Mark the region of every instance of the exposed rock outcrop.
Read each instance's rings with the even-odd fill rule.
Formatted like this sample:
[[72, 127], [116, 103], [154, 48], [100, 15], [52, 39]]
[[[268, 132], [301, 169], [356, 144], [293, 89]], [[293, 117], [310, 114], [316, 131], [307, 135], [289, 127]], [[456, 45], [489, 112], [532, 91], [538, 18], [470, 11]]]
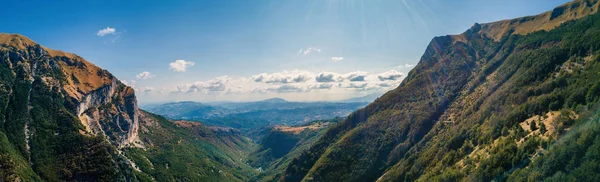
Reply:
[[[4, 60], [8, 64], [12, 74], [18, 78], [23, 78], [30, 83], [40, 81], [50, 90], [58, 92], [67, 101], [66, 105], [80, 120], [86, 131], [79, 132], [91, 135], [102, 135], [117, 147], [123, 147], [132, 144], [138, 146], [142, 143], [138, 142], [138, 122], [139, 112], [133, 89], [125, 85], [107, 71], [98, 67], [76, 55], [46, 48], [21, 35], [13, 34], [0, 34], [0, 50], [5, 56]], [[9, 87], [7, 92], [14, 92]]]

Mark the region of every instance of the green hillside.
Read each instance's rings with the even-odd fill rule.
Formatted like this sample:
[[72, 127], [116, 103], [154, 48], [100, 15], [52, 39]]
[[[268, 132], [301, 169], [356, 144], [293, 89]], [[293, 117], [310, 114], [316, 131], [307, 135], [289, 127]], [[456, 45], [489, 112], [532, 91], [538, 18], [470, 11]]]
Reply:
[[398, 87], [384, 94], [365, 107], [360, 102], [290, 102], [277, 98], [257, 102], [237, 103], [227, 102], [208, 105], [192, 102], [169, 103], [152, 107], [155, 114], [139, 109], [133, 88], [126, 85], [111, 74], [76, 55], [46, 48], [21, 35], [0, 33], [0, 181], [292, 181], [523, 181], [600, 181], [600, 13], [600, 0], [576, 0], [539, 15], [474, 25], [462, 34], [436, 37], [430, 42], [419, 62]]
[[255, 170], [245, 163], [246, 149], [252, 147], [251, 141], [237, 130], [223, 127], [208, 127], [201, 124], [182, 121], [169, 121], [163, 117], [138, 110], [133, 88], [124, 85], [108, 72], [99, 68], [76, 55], [46, 48], [21, 35], [11, 34], [0, 34], [0, 106], [0, 167], [0, 181], [203, 181], [244, 181], [255, 175]]
[[254, 166], [262, 171], [259, 175], [252, 179], [254, 181], [274, 181], [281, 177], [281, 174], [292, 160], [310, 147], [328, 128], [341, 120], [340, 118], [329, 120], [315, 121], [300, 125], [292, 126], [288, 127], [282, 126], [271, 128], [252, 150], [251, 154], [248, 157], [248, 163], [252, 166]]
[[175, 122], [169, 121], [163, 117], [149, 113], [143, 112], [144, 120], [141, 131], [140, 136], [146, 147], [144, 148], [126, 148], [124, 151], [125, 155], [133, 161], [139, 170], [135, 172], [137, 179], [141, 181], [247, 181], [248, 177], [255, 173], [253, 169], [246, 165], [244, 160], [247, 153], [243, 150], [251, 147], [251, 143], [247, 138], [240, 135], [239, 131], [222, 128], [210, 128], [199, 123], [193, 122], [179, 121]]
[[[600, 93], [600, 57], [600, 15], [591, 15], [584, 18], [562, 23], [559, 27], [546, 31], [538, 31], [527, 34], [505, 34], [498, 42], [481, 30], [489, 25], [476, 24], [462, 35], [437, 37], [433, 39], [419, 63], [398, 88], [387, 93], [365, 108], [354, 112], [347, 119], [328, 131], [308, 150], [290, 164], [281, 180], [286, 181], [448, 181], [475, 181], [504, 180], [516, 170], [521, 178], [529, 172], [535, 174], [538, 170], [519, 170], [531, 165], [540, 165], [529, 161], [544, 161], [545, 156], [557, 155], [545, 150], [561, 139], [571, 136], [580, 121], [590, 120]], [[569, 166], [557, 177], [572, 177], [583, 178], [584, 173], [574, 173], [577, 166]], [[541, 174], [550, 176], [561, 170], [556, 166], [541, 170]], [[579, 146], [582, 153], [587, 146]], [[574, 158], [573, 165], [581, 158]], [[594, 176], [586, 177], [598, 180]]]

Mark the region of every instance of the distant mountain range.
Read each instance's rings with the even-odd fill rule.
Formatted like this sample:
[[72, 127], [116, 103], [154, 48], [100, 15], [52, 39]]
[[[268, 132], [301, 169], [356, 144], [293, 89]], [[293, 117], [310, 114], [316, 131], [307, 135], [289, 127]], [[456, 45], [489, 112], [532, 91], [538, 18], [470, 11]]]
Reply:
[[352, 98], [347, 99], [338, 101], [341, 102], [369, 102], [369, 103], [374, 101], [378, 98], [382, 96], [385, 93], [380, 92], [376, 92], [364, 96]]
[[294, 125], [316, 120], [323, 120], [346, 116], [351, 112], [367, 105], [369, 102], [358, 102], [366, 99], [360, 98], [355, 99], [357, 102], [350, 101], [340, 102], [292, 102], [279, 98], [266, 99], [268, 100], [252, 102], [235, 102], [205, 103], [193, 102], [189, 101], [168, 103], [156, 105], [146, 105], [141, 107], [151, 112], [159, 114], [171, 119], [181, 119], [199, 121], [209, 125], [225, 126], [237, 128], [243, 131], [247, 131], [267, 126], [278, 125]]

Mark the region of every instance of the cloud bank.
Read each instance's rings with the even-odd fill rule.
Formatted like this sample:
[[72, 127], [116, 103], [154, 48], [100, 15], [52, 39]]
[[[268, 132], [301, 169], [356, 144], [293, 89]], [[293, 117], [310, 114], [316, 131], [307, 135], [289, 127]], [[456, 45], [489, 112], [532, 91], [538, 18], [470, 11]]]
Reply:
[[406, 74], [393, 70], [380, 73], [370, 73], [362, 71], [358, 71], [345, 73], [325, 72], [316, 73], [305, 71], [295, 70], [293, 71], [286, 71], [271, 73], [262, 73], [254, 75], [248, 78], [243, 77], [239, 78], [232, 78], [228, 76], [222, 76], [209, 80], [177, 85], [168, 92], [172, 94], [192, 94], [197, 93], [218, 95], [239, 94], [288, 93], [325, 92], [343, 93], [365, 91], [385, 91], [390, 90], [398, 86]]

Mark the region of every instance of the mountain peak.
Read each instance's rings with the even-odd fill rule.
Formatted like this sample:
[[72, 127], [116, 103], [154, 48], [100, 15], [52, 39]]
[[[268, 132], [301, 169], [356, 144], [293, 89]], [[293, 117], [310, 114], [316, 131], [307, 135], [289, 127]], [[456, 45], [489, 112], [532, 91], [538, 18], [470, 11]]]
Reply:
[[497, 41], [499, 41], [504, 35], [513, 33], [523, 35], [541, 30], [550, 30], [555, 28], [567, 21], [572, 20], [579, 19], [589, 15], [597, 13], [600, 6], [600, 0], [574, 0], [576, 1], [569, 2], [557, 7], [552, 10], [537, 15], [524, 17], [481, 24], [476, 24], [468, 31], [479, 32]]
[[[137, 134], [137, 103], [133, 89], [120, 83], [117, 78], [107, 71], [74, 54], [51, 49], [44, 47], [23, 35], [0, 33], [0, 52], [4, 54], [0, 58], [5, 62], [0, 66], [9, 69], [14, 74], [7, 74], [2, 80], [9, 82], [4, 84], [14, 84], [13, 81], [26, 80], [35, 87], [31, 86], [29, 95], [34, 90], [42, 88], [55, 91], [69, 103], [66, 107], [73, 115], [77, 116], [87, 133], [105, 135], [113, 142], [123, 146], [136, 140]], [[124, 124], [122, 126], [110, 125], [103, 125], [103, 122], [112, 122]], [[16, 70], [21, 70], [21, 74], [15, 74]], [[100, 107], [110, 108], [112, 109], [97, 109]], [[105, 118], [119, 118], [105, 120]]]
[[19, 34], [14, 34], [0, 33], [0, 44], [13, 47], [20, 49], [25, 49], [29, 46], [32, 46], [37, 45], [36, 43], [27, 37]]
[[[86, 94], [103, 87], [111, 84], [116, 81], [115, 77], [107, 71], [102, 69], [80, 57], [75, 54], [63, 52], [64, 51], [55, 50], [44, 47], [25, 36], [17, 34], [0, 33], [0, 50], [9, 50], [12, 48], [26, 51], [26, 54], [35, 54], [38, 56], [47, 56], [50, 58], [58, 58], [57, 64], [59, 64], [64, 75], [73, 75], [65, 78], [67, 83], [64, 89], [72, 97], [80, 99]], [[25, 59], [26, 55], [20, 55], [20, 59]]]
[[276, 103], [280, 103], [287, 102], [285, 99], [279, 98], [275, 97], [277, 98], [272, 98], [261, 101], [262, 102]]
[[20, 34], [0, 33], [0, 46], [5, 47], [13, 47], [17, 49], [21, 49], [24, 50], [30, 48], [28, 47], [33, 47], [38, 46], [46, 53], [51, 56], [60, 57], [66, 57], [72, 59], [82, 59], [82, 58], [76, 55], [71, 53], [67, 53], [62, 51], [50, 49], [40, 45], [31, 39], [25, 36]]

